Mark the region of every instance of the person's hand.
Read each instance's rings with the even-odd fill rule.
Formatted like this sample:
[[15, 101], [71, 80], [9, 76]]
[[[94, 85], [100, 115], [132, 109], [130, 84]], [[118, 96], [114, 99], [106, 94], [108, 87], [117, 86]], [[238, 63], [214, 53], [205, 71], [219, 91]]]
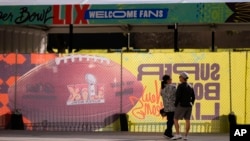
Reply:
[[163, 118], [164, 117], [168, 114], [164, 111], [164, 108], [160, 109], [160, 114]]

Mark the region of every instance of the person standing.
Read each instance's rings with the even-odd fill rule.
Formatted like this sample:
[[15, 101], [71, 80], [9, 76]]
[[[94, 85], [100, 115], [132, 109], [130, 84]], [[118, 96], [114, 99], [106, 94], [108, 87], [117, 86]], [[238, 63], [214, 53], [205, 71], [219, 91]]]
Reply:
[[176, 131], [176, 135], [172, 138], [170, 139], [174, 140], [181, 139], [182, 137], [179, 130], [179, 125], [178, 121], [184, 119], [185, 121], [185, 135], [183, 138], [184, 140], [188, 140], [188, 136], [187, 138], [190, 128], [190, 122], [192, 111], [192, 106], [194, 105], [195, 99], [195, 95], [193, 87], [187, 82], [187, 81], [189, 77], [187, 72], [183, 72], [179, 74], [179, 79], [181, 83], [178, 86], [176, 91], [175, 108], [176, 106], [174, 117], [174, 123]]
[[161, 87], [161, 94], [163, 102], [164, 108], [164, 112], [166, 113], [167, 123], [167, 128], [165, 129], [164, 136], [168, 138], [172, 138], [173, 137], [172, 130], [174, 122], [174, 112], [175, 108], [174, 103], [175, 103], [175, 99], [176, 85], [175, 87], [172, 83], [172, 80], [170, 76], [168, 75], [164, 75]]

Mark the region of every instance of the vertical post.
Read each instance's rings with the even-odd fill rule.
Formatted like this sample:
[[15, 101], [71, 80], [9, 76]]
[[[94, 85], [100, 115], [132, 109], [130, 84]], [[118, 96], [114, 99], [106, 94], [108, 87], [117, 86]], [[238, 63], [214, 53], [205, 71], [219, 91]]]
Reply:
[[17, 98], [16, 100], [17, 94], [17, 68], [18, 54], [18, 49], [16, 49], [15, 62], [15, 85], [14, 90], [15, 88], [14, 95], [14, 109], [16, 112], [17, 108], [16, 104], [17, 102]]
[[129, 24], [126, 26], [127, 40], [127, 50], [128, 52], [131, 45], [131, 36], [130, 32], [131, 30], [131, 26]]
[[[121, 100], [120, 105], [120, 112], [119, 116], [120, 120], [120, 130], [123, 131], [128, 131], [128, 124], [127, 115], [125, 112], [124, 114], [122, 109], [123, 103], [123, 98], [122, 100], [123, 96], [123, 83], [124, 85], [123, 80], [123, 47], [121, 50], [121, 89], [120, 98], [121, 98], [120, 102]], [[129, 48], [129, 44], [128, 42], [128, 47], [126, 48]]]
[[[244, 114], [245, 112], [244, 116], [245, 114], [244, 118], [244, 122], [246, 125], [246, 120], [247, 116], [246, 118], [247, 112], [247, 80], [246, 78], [245, 80], [245, 108], [244, 106], [245, 110]], [[246, 53], [246, 59], [245, 72], [245, 76], [247, 79], [248, 76], [248, 66], [249, 68], [248, 63], [248, 50]]]
[[127, 42], [128, 40], [127, 45], [127, 52], [129, 50], [131, 42], [131, 38], [130, 33], [129, 31], [127, 34]]
[[178, 43], [178, 25], [179, 24], [175, 23], [174, 28], [174, 50], [175, 52], [179, 52]]
[[232, 93], [231, 90], [232, 92], [231, 87], [232, 87], [231, 82], [232, 84], [231, 79], [231, 51], [229, 51], [229, 87], [230, 101], [230, 113], [234, 112], [232, 110]]
[[215, 50], [215, 33], [216, 32], [212, 31], [212, 42], [211, 51], [214, 52]]
[[72, 48], [73, 42], [73, 24], [70, 24], [69, 27], [69, 40], [68, 49], [68, 53], [72, 53], [73, 46]]
[[120, 113], [124, 112], [122, 110], [122, 106], [123, 100], [122, 102], [123, 88], [123, 48], [121, 48], [121, 69], [120, 67], [121, 71], [121, 79], [120, 77], [121, 81], [120, 83], [121, 83], [120, 87], [121, 85], [120, 90]]

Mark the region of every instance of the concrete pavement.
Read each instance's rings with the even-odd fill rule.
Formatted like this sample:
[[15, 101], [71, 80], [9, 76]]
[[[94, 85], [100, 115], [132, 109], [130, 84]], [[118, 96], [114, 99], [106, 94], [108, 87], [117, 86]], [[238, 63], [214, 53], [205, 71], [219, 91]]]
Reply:
[[[164, 138], [162, 133], [147, 133], [143, 132], [143, 133], [121, 132], [60, 132], [52, 131], [48, 132], [44, 131], [35, 131], [13, 130], [0, 130], [0, 141], [60, 141], [87, 141], [91, 140], [100, 141], [140, 141], [144, 140], [149, 141], [167, 141], [171, 139], [168, 139]], [[229, 141], [229, 134], [225, 133], [225, 134], [200, 133], [202, 134], [190, 134], [188, 141]], [[178, 140], [181, 141], [182, 139]]]

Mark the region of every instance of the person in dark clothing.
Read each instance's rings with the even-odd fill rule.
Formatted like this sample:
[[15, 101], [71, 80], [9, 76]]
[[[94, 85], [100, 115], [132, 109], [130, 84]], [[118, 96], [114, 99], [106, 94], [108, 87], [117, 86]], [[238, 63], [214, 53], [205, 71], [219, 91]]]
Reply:
[[181, 139], [182, 137], [180, 134], [178, 121], [182, 119], [184, 119], [186, 124], [185, 123], [186, 127], [185, 135], [183, 139], [186, 140], [189, 138], [187, 137], [190, 129], [190, 122], [192, 111], [192, 106], [194, 105], [195, 99], [195, 95], [193, 87], [188, 83], [187, 84], [188, 77], [188, 73], [184, 72], [182, 72], [179, 77], [180, 83], [177, 88], [176, 93], [175, 108], [176, 106], [174, 117], [174, 123], [176, 131], [176, 135], [172, 138], [170, 139], [174, 140]]
[[167, 121], [167, 127], [164, 133], [164, 136], [168, 138], [172, 138], [173, 136], [172, 132], [172, 128], [174, 123], [174, 112], [175, 108], [174, 103], [175, 103], [175, 99], [176, 85], [175, 87], [172, 83], [171, 85], [172, 81], [172, 80], [170, 76], [168, 75], [164, 75], [161, 87], [161, 94], [163, 102], [164, 108], [163, 108], [166, 115]]

